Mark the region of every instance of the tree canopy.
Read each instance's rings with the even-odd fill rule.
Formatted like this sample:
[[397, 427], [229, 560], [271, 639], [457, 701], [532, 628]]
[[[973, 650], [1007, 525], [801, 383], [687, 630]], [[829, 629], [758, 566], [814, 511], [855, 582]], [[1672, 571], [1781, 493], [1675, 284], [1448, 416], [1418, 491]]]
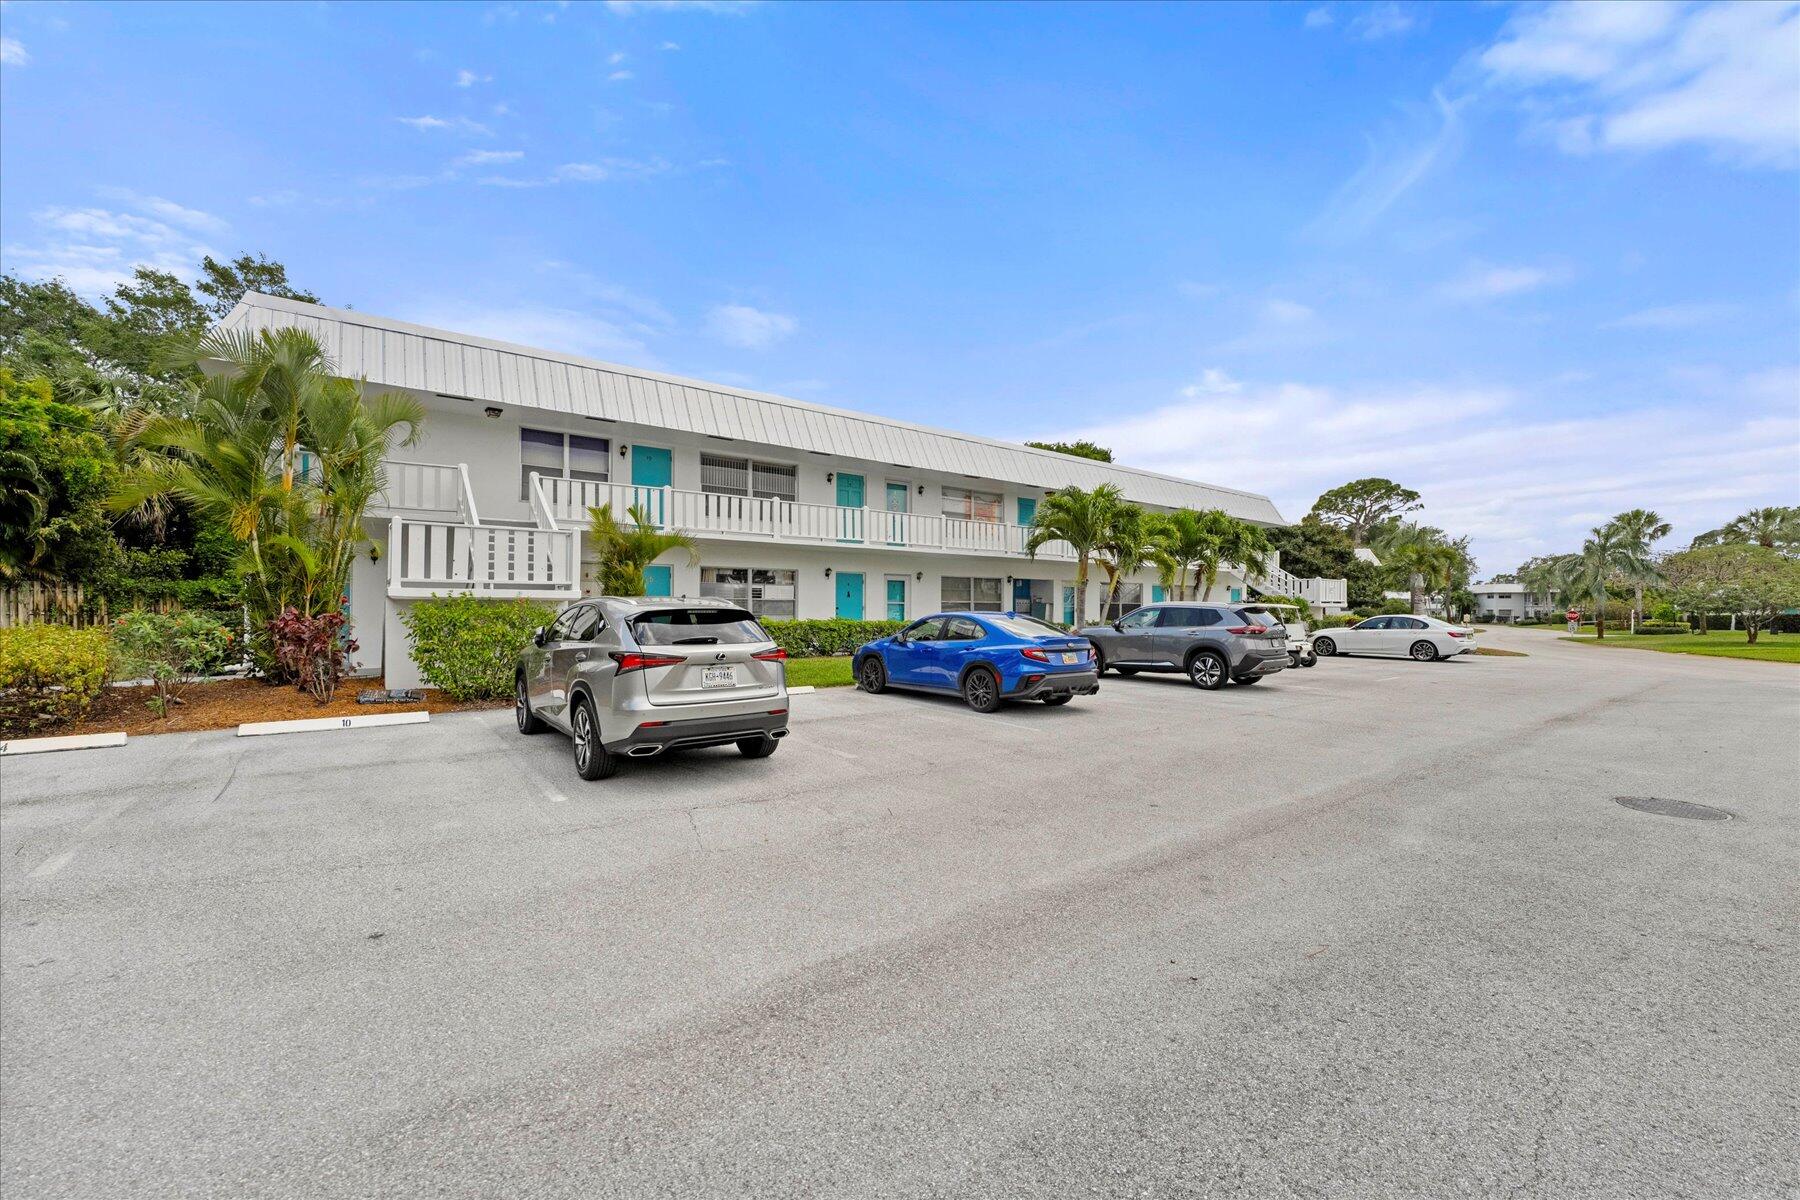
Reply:
[[1087, 440], [1070, 442], [1027, 441], [1025, 445], [1036, 448], [1097, 461], [1110, 463], [1114, 461], [1111, 450]]
[[1420, 493], [1384, 478], [1370, 477], [1350, 482], [1328, 491], [1319, 496], [1309, 514], [1318, 521], [1340, 527], [1349, 534], [1355, 547], [1368, 546], [1375, 532], [1379, 527], [1421, 507]]

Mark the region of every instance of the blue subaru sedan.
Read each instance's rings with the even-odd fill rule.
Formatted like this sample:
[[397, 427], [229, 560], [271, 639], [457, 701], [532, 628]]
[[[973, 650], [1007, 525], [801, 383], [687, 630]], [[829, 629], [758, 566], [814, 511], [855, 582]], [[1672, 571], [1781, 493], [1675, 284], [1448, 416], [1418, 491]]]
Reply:
[[1052, 706], [1066, 704], [1077, 694], [1095, 694], [1099, 689], [1096, 658], [1090, 642], [1032, 617], [1010, 612], [945, 612], [915, 622], [893, 636], [869, 642], [857, 650], [853, 665], [860, 688], [877, 694], [891, 687], [960, 694], [976, 712], [993, 712], [1005, 700], [1041, 700]]

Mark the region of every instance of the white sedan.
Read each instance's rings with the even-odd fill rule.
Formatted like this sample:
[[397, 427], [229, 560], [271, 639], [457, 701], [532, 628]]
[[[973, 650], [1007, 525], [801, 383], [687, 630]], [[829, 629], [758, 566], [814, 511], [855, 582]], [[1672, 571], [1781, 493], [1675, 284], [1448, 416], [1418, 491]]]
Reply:
[[1472, 652], [1474, 648], [1473, 630], [1430, 617], [1399, 615], [1384, 615], [1369, 618], [1351, 627], [1321, 631], [1312, 640], [1313, 649], [1320, 658], [1338, 655], [1362, 655], [1408, 657], [1418, 661], [1432, 661]]

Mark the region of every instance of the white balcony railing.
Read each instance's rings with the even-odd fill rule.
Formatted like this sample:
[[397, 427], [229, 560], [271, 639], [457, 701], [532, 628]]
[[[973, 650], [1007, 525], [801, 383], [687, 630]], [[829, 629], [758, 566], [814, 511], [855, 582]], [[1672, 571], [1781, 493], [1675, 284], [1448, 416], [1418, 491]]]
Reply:
[[398, 517], [390, 517], [387, 556], [389, 596], [405, 597], [466, 592], [495, 597], [537, 597], [572, 600], [580, 595], [579, 534], [575, 531], [474, 524]]
[[480, 524], [466, 464], [436, 464], [383, 460], [385, 486], [370, 505], [371, 510], [381, 513], [444, 516], [454, 515], [461, 523]]
[[[692, 534], [975, 554], [1025, 557], [1029, 529], [1023, 526], [914, 513], [561, 478], [534, 476], [542, 502], [533, 501], [555, 529], [586, 528], [589, 509], [609, 505], [620, 519], [630, 508], [639, 507], [651, 524]], [[1075, 554], [1065, 542], [1053, 541], [1039, 548], [1039, 558], [1073, 560]]]

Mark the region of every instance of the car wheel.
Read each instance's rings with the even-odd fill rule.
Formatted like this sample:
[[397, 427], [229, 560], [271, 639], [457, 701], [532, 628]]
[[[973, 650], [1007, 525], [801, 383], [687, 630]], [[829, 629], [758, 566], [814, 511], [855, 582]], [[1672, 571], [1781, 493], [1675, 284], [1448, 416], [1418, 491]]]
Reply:
[[1312, 646], [1316, 657], [1330, 657], [1337, 654], [1338, 650], [1334, 640], [1328, 637], [1316, 638]]
[[990, 713], [999, 708], [1001, 702], [999, 681], [990, 669], [978, 667], [970, 670], [964, 678], [961, 691], [964, 699], [973, 710], [983, 713]]
[[1435, 645], [1429, 641], [1421, 639], [1413, 644], [1410, 649], [1410, 655], [1414, 660], [1424, 662], [1434, 661], [1440, 657], [1439, 653]]
[[1310, 668], [1316, 666], [1318, 660], [1316, 654], [1309, 654], [1301, 657], [1299, 665], [1304, 668]]
[[1188, 665], [1188, 674], [1193, 683], [1204, 690], [1217, 690], [1223, 686], [1228, 676], [1227, 664], [1219, 654], [1211, 651], [1201, 651], [1191, 658]]
[[545, 728], [544, 722], [533, 714], [530, 707], [528, 687], [522, 674], [516, 681], [515, 717], [518, 730], [522, 735], [533, 735], [543, 732]]
[[1301, 655], [1296, 651], [1290, 651], [1288, 656], [1290, 668], [1299, 668], [1301, 661]]
[[590, 700], [584, 695], [577, 698], [570, 724], [577, 772], [583, 780], [596, 781], [610, 778], [618, 771], [619, 757], [610, 754], [600, 742], [600, 731]]
[[1104, 655], [1097, 645], [1093, 652], [1097, 676], [1103, 676], [1109, 669]]
[[875, 655], [871, 655], [864, 660], [858, 673], [858, 685], [860, 689], [871, 694], [880, 694], [886, 690], [887, 682], [884, 664], [880, 658]]
[[1069, 703], [1073, 697], [1072, 693], [1057, 693], [1044, 697], [1044, 703], [1049, 706], [1060, 706]]
[[773, 754], [780, 745], [778, 740], [769, 737], [744, 738], [735, 743], [738, 750], [744, 757], [754, 759], [765, 758]]

